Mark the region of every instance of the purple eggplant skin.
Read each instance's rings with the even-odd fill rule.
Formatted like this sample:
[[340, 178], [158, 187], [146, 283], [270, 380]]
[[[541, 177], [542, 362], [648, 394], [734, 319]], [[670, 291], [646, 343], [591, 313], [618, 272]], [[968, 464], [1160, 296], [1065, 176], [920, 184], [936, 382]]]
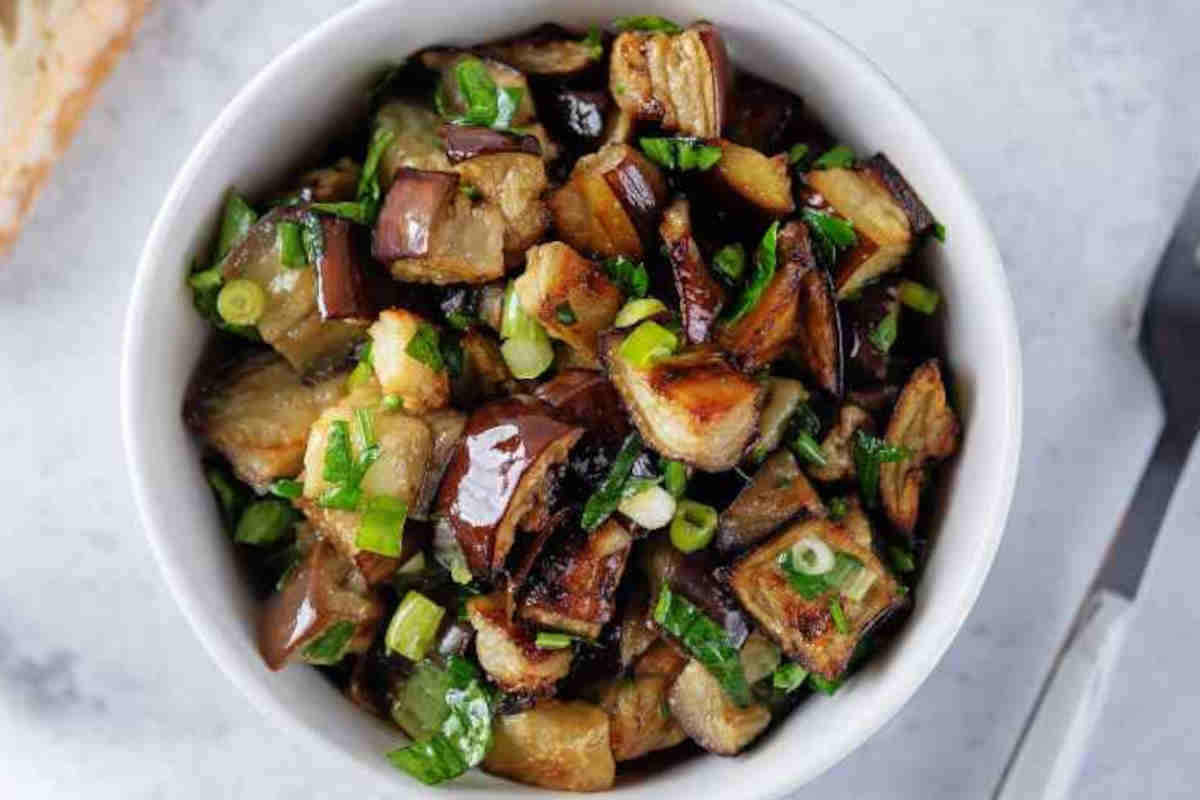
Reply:
[[859, 299], [841, 302], [840, 307], [843, 318], [842, 333], [842, 346], [850, 376], [861, 382], [884, 382], [889, 376], [890, 353], [879, 349], [871, 339], [872, 334], [888, 315], [900, 313], [898, 294], [899, 279], [891, 276], [864, 288]]
[[543, 152], [538, 139], [532, 135], [496, 130], [481, 126], [460, 125], [448, 123], [441, 126], [440, 133], [445, 143], [445, 149], [448, 160], [453, 164], [479, 156], [503, 153], [525, 153], [541, 157]]
[[604, 174], [604, 178], [618, 198], [644, 241], [652, 241], [662, 204], [660, 194], [655, 188], [639, 163], [630, 159], [626, 159]]
[[317, 305], [322, 320], [341, 319], [372, 319], [376, 313], [376, 309], [366, 290], [363, 265], [355, 243], [351, 236], [350, 221], [332, 217], [321, 217], [321, 224], [324, 241], [323, 251], [316, 266]]
[[751, 627], [749, 619], [725, 587], [714, 575], [716, 564], [708, 550], [686, 555], [674, 547], [667, 538], [661, 536], [645, 542], [642, 547], [639, 563], [647, 577], [653, 593], [651, 604], [652, 609], [664, 584], [690, 601], [725, 630], [734, 646], [739, 648], [749, 634]]
[[455, 173], [400, 168], [396, 173], [376, 222], [372, 239], [372, 255], [378, 261], [386, 263], [406, 258], [419, 258], [429, 255], [433, 226], [457, 189], [460, 177]]
[[592, 150], [600, 145], [604, 132], [606, 120], [613, 108], [612, 100], [607, 91], [556, 87], [543, 93], [538, 107], [544, 109], [543, 122], [556, 137], [575, 147]]
[[707, 341], [727, 298], [724, 288], [714, 279], [701, 254], [693, 235], [689, 203], [685, 195], [680, 195], [673, 200], [664, 213], [659, 228], [667, 257], [671, 264], [676, 292], [679, 296], [684, 332], [690, 342], [698, 344]]

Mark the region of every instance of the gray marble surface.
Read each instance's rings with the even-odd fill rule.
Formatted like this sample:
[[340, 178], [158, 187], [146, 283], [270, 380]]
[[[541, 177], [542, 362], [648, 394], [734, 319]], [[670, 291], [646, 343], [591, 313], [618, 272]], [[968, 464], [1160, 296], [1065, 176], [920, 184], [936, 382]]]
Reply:
[[[796, 796], [818, 798], [979, 798], [987, 796], [1152, 444], [1161, 416], [1129, 334], [1145, 281], [1200, 164], [1200, 43], [1196, 0], [1148, 3], [1131, 0], [802, 2], [871, 57], [904, 89], [967, 174], [994, 226], [1016, 297], [1026, 369], [1026, 429], [1022, 473], [1007, 535], [979, 603], [951, 651], [907, 707], [863, 748]], [[0, 569], [0, 798], [362, 798], [329, 754], [311, 750], [273, 727], [242, 698], [204, 655], [165, 589], [135, 519], [119, 443], [116, 389], [121, 318], [139, 250], [158, 203], [189, 149], [225, 102], [274, 54], [343, 4], [306, 0], [271, 10], [231, 0], [160, 1], [56, 172], [10, 262], [0, 266], [1, 486], [9, 504]], [[1195, 679], [1200, 608], [1188, 599], [1200, 553], [1200, 470], [1194, 462], [1177, 493], [1077, 796], [1081, 798], [1195, 798], [1200, 777], [1194, 722], [1200, 715]]]

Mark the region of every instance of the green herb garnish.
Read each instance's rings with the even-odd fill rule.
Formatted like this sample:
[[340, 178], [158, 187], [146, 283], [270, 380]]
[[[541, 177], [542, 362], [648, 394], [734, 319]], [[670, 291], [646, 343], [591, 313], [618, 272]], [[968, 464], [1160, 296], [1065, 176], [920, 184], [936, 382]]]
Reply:
[[218, 502], [226, 529], [231, 533], [235, 531], [238, 521], [251, 499], [252, 493], [248, 487], [234, 478], [223, 468], [214, 465], [208, 467], [205, 472], [205, 476]]
[[233, 192], [229, 192], [222, 215], [214, 257], [214, 262], [220, 262], [229, 252], [236, 243], [242, 239], [257, 220], [258, 215], [243, 197]]
[[837, 145], [823, 154], [813, 162], [813, 169], [849, 168], [854, 165], [855, 157], [854, 151], [845, 145]]
[[[319, 506], [344, 510], [355, 510], [360, 506], [361, 492], [359, 485], [363, 477], [372, 464], [378, 459], [381, 451], [377, 443], [367, 444], [355, 456], [351, 445], [349, 426], [345, 420], [335, 420], [330, 423], [324, 456], [322, 477], [332, 485], [317, 500]], [[366, 431], [360, 431], [363, 441], [367, 441]]]
[[598, 61], [602, 59], [604, 54], [603, 39], [602, 32], [598, 26], [591, 26], [581, 43], [589, 49], [589, 57], [591, 60]]
[[746, 269], [746, 255], [743, 247], [739, 242], [721, 247], [714, 255], [712, 259], [712, 270], [728, 285], [732, 287], [740, 282]]
[[436, 373], [442, 373], [446, 368], [440, 346], [440, 336], [436, 328], [423, 321], [405, 347], [405, 353], [410, 357], [424, 364]]
[[378, 167], [382, 156], [395, 138], [395, 130], [380, 127], [376, 129], [372, 136], [357, 185], [356, 196], [357, 201], [364, 206], [364, 216], [369, 220], [368, 225], [373, 225], [382, 202], [382, 192], [378, 175]]
[[839, 598], [835, 595], [830, 598], [829, 605], [829, 611], [836, 630], [843, 635], [848, 635], [851, 631]]
[[830, 500], [828, 504], [830, 519], [836, 521], [840, 521], [846, 516], [849, 511], [849, 507], [847, 501], [841, 497], [835, 497]]
[[660, 459], [660, 465], [663, 471], [664, 481], [664, 487], [673, 497], [678, 498], [682, 496], [686, 490], [688, 480], [686, 466], [680, 461]]
[[834, 695], [843, 684], [843, 680], [830, 680], [812, 672], [809, 676], [809, 682], [812, 688], [830, 696]]
[[797, 143], [788, 150], [788, 161], [790, 165], [796, 165], [808, 156], [809, 150], [809, 145], [802, 143]]
[[898, 331], [899, 308], [895, 307], [888, 312], [868, 335], [868, 339], [875, 348], [882, 353], [889, 352], [895, 341]]
[[296, 268], [307, 266], [308, 262], [302, 241], [300, 228], [297, 223], [288, 221], [281, 221], [276, 223], [276, 240], [281, 262], [285, 267]]
[[337, 663], [344, 657], [346, 649], [356, 630], [355, 624], [347, 620], [340, 620], [334, 623], [319, 636], [308, 644], [302, 652], [302, 659], [308, 663], [320, 665], [331, 665]]
[[790, 586], [808, 600], [815, 600], [827, 592], [839, 590], [843, 583], [858, 570], [863, 567], [862, 562], [854, 556], [841, 551], [835, 552], [834, 566], [827, 572], [819, 574], [810, 574], [797, 567], [793, 550], [787, 549], [780, 555], [777, 562], [788, 579]]
[[945, 226], [939, 222], [934, 222], [931, 231], [931, 235], [940, 242], [944, 243], [946, 241], [947, 231]]
[[547, 650], [553, 650], [564, 649], [571, 646], [575, 638], [565, 633], [543, 631], [536, 634], [535, 641], [535, 645], [538, 649]]
[[724, 151], [718, 146], [710, 145], [698, 139], [686, 137], [640, 137], [639, 143], [643, 151], [651, 160], [668, 169], [683, 171], [705, 171], [720, 161]]
[[909, 280], [902, 280], [898, 288], [898, 299], [905, 306], [923, 314], [929, 315], [935, 312], [940, 301], [940, 294], [935, 290], [915, 281]]
[[878, 493], [880, 465], [884, 463], [892, 463], [901, 461], [911, 455], [906, 448], [890, 444], [861, 430], [855, 430], [853, 455], [864, 503], [869, 507], [875, 507]]
[[656, 623], [666, 632], [673, 637], [714, 676], [734, 702], [742, 708], [750, 704], [751, 697], [738, 652], [725, 630], [685, 598], [673, 592], [665, 583], [660, 590], [653, 616]]
[[842, 251], [854, 246], [857, 242], [857, 236], [851, 223], [843, 218], [824, 212], [806, 208], [801, 211], [801, 217], [809, 228], [814, 250], [819, 261], [827, 268], [832, 268]]
[[771, 224], [760, 241], [756, 253], [754, 270], [736, 302], [724, 315], [724, 321], [728, 324], [732, 324], [747, 314], [757, 303], [766, 287], [775, 276], [777, 257], [777, 241], [779, 222], [777, 221]]
[[905, 549], [897, 545], [891, 545], [888, 549], [888, 553], [891, 564], [896, 571], [902, 573], [910, 573], [916, 570], [916, 564], [912, 554]]
[[257, 501], [248, 507], [242, 514], [238, 522], [235, 533], [235, 542], [259, 546], [275, 544], [290, 536], [293, 524], [300, 518], [299, 513], [285, 500], [271, 498]]
[[635, 431], [627, 436], [617, 454], [613, 460], [607, 475], [599, 487], [586, 501], [581, 518], [581, 527], [588, 531], [594, 530], [610, 515], [615, 511], [621, 500], [623, 490], [635, 463], [643, 448], [642, 441]]
[[635, 262], [624, 256], [617, 256], [606, 259], [602, 265], [608, 277], [626, 296], [637, 297], [645, 297], [649, 288], [649, 276], [645, 266], [640, 262]]
[[793, 662], [786, 662], [779, 665], [774, 672], [772, 678], [773, 687], [787, 693], [791, 693], [803, 685], [808, 676], [809, 672], [799, 665]]
[[388, 557], [396, 558], [400, 556], [404, 528], [407, 517], [408, 507], [403, 500], [388, 496], [379, 496], [368, 499], [356, 533], [355, 545], [360, 549]]
[[655, 15], [631, 15], [614, 18], [612, 25], [619, 30], [626, 31], [637, 31], [660, 32], [670, 34], [680, 33], [683, 29], [677, 24], [663, 17]]

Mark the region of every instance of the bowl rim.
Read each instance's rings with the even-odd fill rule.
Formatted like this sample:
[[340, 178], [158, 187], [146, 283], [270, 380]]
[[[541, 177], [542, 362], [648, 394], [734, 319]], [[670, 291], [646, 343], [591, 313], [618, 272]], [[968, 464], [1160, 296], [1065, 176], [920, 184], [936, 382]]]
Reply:
[[[238, 665], [242, 654], [207, 616], [183, 579], [189, 568], [173, 560], [162, 540], [161, 511], [155, 511], [155, 480], [147, 471], [143, 456], [149, 444], [141, 433], [139, 388], [143, 383], [142, 339], [138, 325], [153, 297], [149, 294], [150, 275], [172, 263], [167, 234], [202, 166], [223, 143], [228, 130], [243, 111], [314, 45], [365, 16], [393, 4], [386, 0], [363, 0], [330, 16], [279, 53], [236, 93], [202, 135], [172, 182], [157, 213], [138, 262], [123, 327], [120, 378], [121, 436], [138, 519], [172, 596], [207, 653], [226, 676], [274, 722], [300, 734], [309, 743], [334, 752], [344, 763], [362, 766], [349, 752], [310, 725], [301, 721], [261, 685], [261, 679]], [[991, 509], [982, 514], [990, 521], [970, 570], [963, 575], [963, 603], [943, 624], [920, 667], [897, 675], [889, 700], [836, 747], [799, 774], [783, 770], [756, 776], [754, 797], [780, 797], [820, 775], [858, 748], [899, 712], [936, 668], [974, 607], [1000, 545], [1015, 490], [1022, 442], [1023, 406], [1021, 354], [1014, 308], [998, 248], [986, 220], [963, 175], [900, 89], [864, 54], [809, 13], [782, 0], [762, 0], [790, 17], [788, 25], [802, 25], [853, 64], [857, 71], [883, 89], [941, 167], [961, 212], [975, 229], [979, 250], [973, 253], [981, 279], [989, 282], [999, 321], [997, 348], [1002, 361], [994, 368], [1003, 372], [1003, 414], [1006, 426], [1000, 472], [1002, 479]], [[535, 788], [514, 784], [514, 792], [528, 793]], [[542, 796], [556, 796], [553, 790], [535, 789]]]

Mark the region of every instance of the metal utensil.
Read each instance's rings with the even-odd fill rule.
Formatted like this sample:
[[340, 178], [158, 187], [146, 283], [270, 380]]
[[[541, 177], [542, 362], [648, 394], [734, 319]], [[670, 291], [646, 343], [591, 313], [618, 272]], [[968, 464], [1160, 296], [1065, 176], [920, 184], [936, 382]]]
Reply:
[[1196, 183], [1157, 270], [1143, 315], [1139, 344], [1157, 383], [1167, 419], [1153, 453], [1101, 567], [1057, 657], [994, 796], [995, 800], [1055, 800], [1066, 797], [1085, 755], [1087, 739], [1102, 708], [1108, 676], [1116, 662], [1139, 585], [1171, 497], [1200, 424], [1200, 184]]

